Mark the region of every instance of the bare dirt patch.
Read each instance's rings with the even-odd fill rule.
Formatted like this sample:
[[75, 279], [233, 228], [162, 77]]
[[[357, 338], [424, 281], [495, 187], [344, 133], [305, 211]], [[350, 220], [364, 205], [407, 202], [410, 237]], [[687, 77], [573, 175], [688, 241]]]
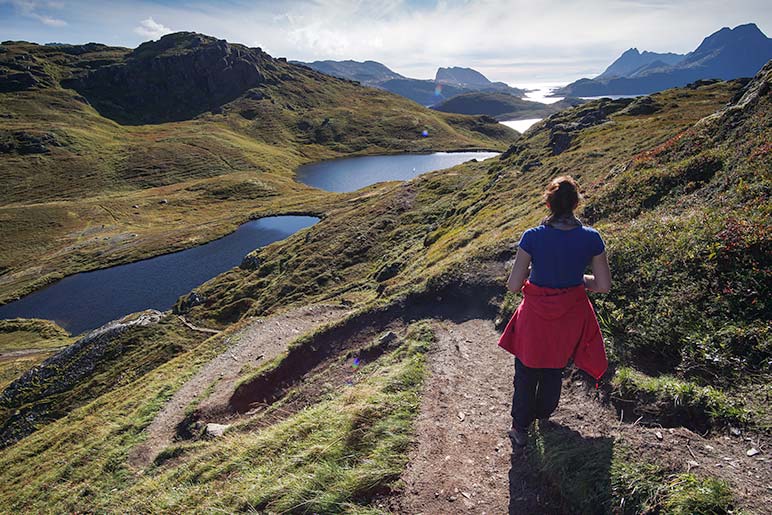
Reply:
[[503, 513], [539, 513], [545, 508], [539, 487], [533, 484], [526, 459], [521, 450], [513, 453], [507, 432], [511, 425], [510, 412], [514, 366], [512, 357], [497, 347], [498, 334], [491, 320], [471, 319], [460, 323], [443, 320], [434, 323], [437, 341], [429, 356], [429, 376], [425, 386], [421, 412], [417, 421], [417, 441], [408, 466], [402, 478], [406, 486], [402, 495], [393, 501], [395, 511], [409, 513]]
[[323, 324], [343, 317], [348, 312], [339, 306], [312, 305], [293, 309], [269, 317], [257, 319], [232, 338], [233, 343], [218, 356], [208, 363], [176, 392], [146, 429], [147, 439], [133, 450], [129, 458], [130, 464], [138, 468], [143, 468], [149, 465], [162, 449], [173, 442], [178, 425], [182, 422], [191, 403], [202, 397], [205, 393], [209, 394], [204, 402], [214, 404], [226, 404], [245, 365], [256, 364], [273, 359], [286, 349], [291, 341]]

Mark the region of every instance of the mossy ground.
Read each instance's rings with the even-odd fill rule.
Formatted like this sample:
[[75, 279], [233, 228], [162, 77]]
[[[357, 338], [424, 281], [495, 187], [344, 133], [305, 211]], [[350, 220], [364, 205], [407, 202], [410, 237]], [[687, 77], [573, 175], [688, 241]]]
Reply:
[[70, 344], [73, 340], [67, 332], [49, 320], [13, 319], [11, 320], [0, 320], [0, 354], [5, 354], [0, 357], [0, 389], [4, 389], [10, 382], [18, 378], [22, 373], [38, 364], [58, 350]]

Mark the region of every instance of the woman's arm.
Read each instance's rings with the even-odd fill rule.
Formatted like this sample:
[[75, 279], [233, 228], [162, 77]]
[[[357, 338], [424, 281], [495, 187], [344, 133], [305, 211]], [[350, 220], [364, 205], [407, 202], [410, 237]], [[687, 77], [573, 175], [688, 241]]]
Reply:
[[513, 292], [519, 292], [525, 281], [529, 277], [530, 271], [531, 255], [521, 248], [518, 248], [513, 267], [507, 282], [507, 288]]
[[611, 283], [611, 275], [606, 253], [605, 251], [593, 257], [591, 263], [593, 275], [584, 275], [584, 280], [585, 288], [598, 293], [607, 293], [610, 291]]

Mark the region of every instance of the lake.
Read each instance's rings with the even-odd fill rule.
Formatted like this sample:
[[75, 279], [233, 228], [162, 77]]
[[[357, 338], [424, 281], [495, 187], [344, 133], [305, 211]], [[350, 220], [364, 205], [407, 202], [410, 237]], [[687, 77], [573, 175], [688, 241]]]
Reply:
[[296, 171], [296, 180], [310, 186], [333, 192], [351, 192], [378, 182], [398, 180], [407, 180], [423, 173], [451, 167], [473, 159], [482, 160], [497, 156], [497, 152], [439, 152], [428, 154], [404, 154], [345, 158], [304, 165]]
[[147, 309], [167, 310], [172, 307], [178, 298], [206, 281], [239, 264], [245, 255], [255, 249], [285, 238], [301, 229], [311, 227], [319, 218], [307, 216], [277, 216], [263, 218], [245, 223], [227, 236], [193, 248], [119, 266], [71, 275], [51, 285], [8, 304], [0, 306], [0, 318], [39, 318], [52, 320], [73, 334], [79, 334], [131, 313]]
[[523, 133], [536, 123], [542, 120], [541, 118], [533, 118], [535, 119], [514, 120], [504, 121], [498, 122], [509, 127], [521, 133]]

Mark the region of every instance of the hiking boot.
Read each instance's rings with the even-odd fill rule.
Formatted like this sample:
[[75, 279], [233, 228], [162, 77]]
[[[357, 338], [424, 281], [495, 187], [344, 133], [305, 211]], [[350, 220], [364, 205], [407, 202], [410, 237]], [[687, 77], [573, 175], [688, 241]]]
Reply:
[[518, 427], [513, 425], [512, 429], [508, 433], [514, 444], [520, 447], [526, 446], [528, 437], [527, 432], [523, 430]]

